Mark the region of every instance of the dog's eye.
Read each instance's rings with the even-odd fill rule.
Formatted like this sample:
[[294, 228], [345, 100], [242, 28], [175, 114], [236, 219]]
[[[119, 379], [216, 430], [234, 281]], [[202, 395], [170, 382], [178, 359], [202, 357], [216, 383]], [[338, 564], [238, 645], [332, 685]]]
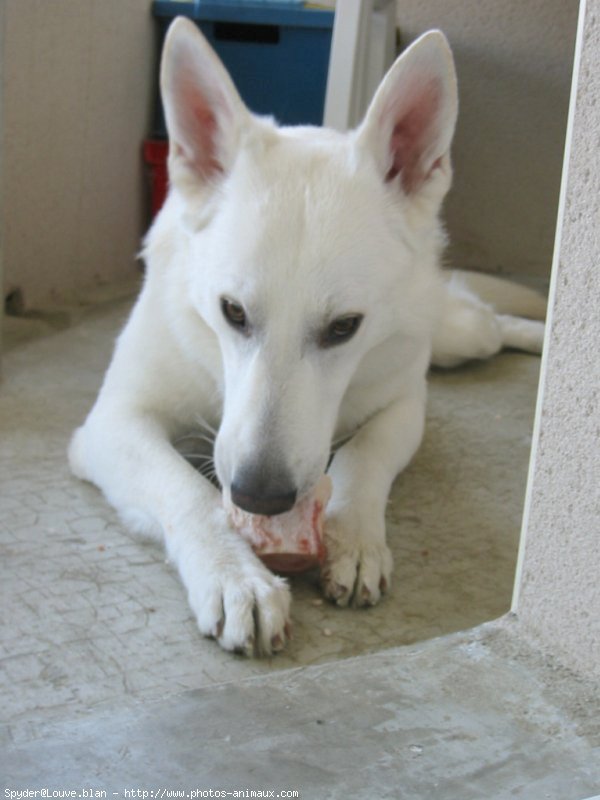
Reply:
[[322, 347], [329, 347], [344, 343], [354, 336], [360, 326], [364, 316], [360, 314], [348, 314], [339, 317], [332, 321], [323, 333], [320, 343]]
[[240, 304], [225, 297], [221, 299], [221, 307], [223, 315], [229, 324], [236, 329], [244, 333], [248, 333], [248, 323], [245, 311]]

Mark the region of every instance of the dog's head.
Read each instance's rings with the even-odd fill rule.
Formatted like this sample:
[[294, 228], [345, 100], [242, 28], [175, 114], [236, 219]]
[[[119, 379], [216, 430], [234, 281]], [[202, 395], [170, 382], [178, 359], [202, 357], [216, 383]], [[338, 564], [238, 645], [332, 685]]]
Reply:
[[[242, 103], [225, 69], [194, 25], [180, 18], [171, 26], [164, 49], [161, 84], [170, 142], [169, 168], [172, 191], [168, 201], [184, 221], [189, 273], [189, 296], [196, 312], [215, 334], [222, 360], [224, 395], [222, 420], [214, 452], [218, 477], [236, 504], [254, 513], [277, 514], [289, 509], [297, 497], [312, 487], [327, 465], [331, 443], [350, 383], [363, 382], [355, 394], [357, 407], [371, 390], [364, 358], [404, 328], [413, 334], [427, 327], [418, 312], [427, 264], [437, 258], [442, 238], [436, 216], [450, 182], [449, 150], [457, 111], [456, 85], [450, 50], [441, 32], [427, 33], [396, 61], [378, 90], [361, 126], [347, 135], [316, 128], [278, 128], [270, 121], [253, 116]], [[375, 412], [347, 407], [348, 416]]]

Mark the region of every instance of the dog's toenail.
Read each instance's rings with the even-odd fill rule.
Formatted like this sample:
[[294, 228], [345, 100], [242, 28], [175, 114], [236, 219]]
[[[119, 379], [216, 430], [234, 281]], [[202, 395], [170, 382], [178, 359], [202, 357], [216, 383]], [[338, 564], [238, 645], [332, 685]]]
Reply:
[[340, 584], [334, 583], [331, 589], [331, 594], [336, 600], [339, 599], [348, 593], [348, 590], [346, 586]]
[[233, 651], [236, 655], [247, 656], [249, 657], [253, 655], [254, 651], [254, 646], [255, 640], [253, 635], [248, 636], [243, 645], [239, 645], [234, 647]]

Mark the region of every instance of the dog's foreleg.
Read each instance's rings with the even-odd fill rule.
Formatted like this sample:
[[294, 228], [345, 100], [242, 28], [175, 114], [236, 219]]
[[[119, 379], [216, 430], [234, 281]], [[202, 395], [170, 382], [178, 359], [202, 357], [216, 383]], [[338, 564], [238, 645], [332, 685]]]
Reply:
[[248, 653], [268, 654], [283, 648], [289, 629], [290, 591], [285, 581], [273, 575], [256, 557], [247, 543], [230, 528], [221, 501], [221, 493], [178, 454], [171, 445], [167, 431], [156, 418], [138, 413], [97, 410], [74, 435], [70, 450], [70, 459], [74, 472], [98, 485], [126, 522], [144, 520], [163, 531], [167, 553], [178, 569], [202, 634], [216, 638], [224, 649]]
[[329, 471], [333, 482], [333, 493], [328, 512], [325, 535], [328, 556], [322, 572], [323, 593], [339, 605], [347, 605], [350, 601], [359, 606], [375, 605], [390, 584], [392, 561], [385, 534], [385, 510], [391, 485], [395, 477], [409, 462], [421, 442], [424, 427], [426, 387], [424, 382], [412, 394], [394, 402], [371, 418], [335, 455]]

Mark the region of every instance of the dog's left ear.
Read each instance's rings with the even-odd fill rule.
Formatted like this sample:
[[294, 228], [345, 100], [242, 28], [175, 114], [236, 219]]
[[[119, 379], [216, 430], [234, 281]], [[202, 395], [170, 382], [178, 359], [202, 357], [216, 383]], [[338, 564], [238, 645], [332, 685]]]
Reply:
[[435, 171], [447, 161], [457, 116], [458, 105], [456, 77], [452, 54], [445, 36], [439, 31], [430, 31], [421, 37], [400, 55], [381, 83], [357, 133], [360, 145], [365, 146], [373, 153], [384, 180], [389, 183], [399, 181], [405, 195], [416, 194], [428, 181]]

